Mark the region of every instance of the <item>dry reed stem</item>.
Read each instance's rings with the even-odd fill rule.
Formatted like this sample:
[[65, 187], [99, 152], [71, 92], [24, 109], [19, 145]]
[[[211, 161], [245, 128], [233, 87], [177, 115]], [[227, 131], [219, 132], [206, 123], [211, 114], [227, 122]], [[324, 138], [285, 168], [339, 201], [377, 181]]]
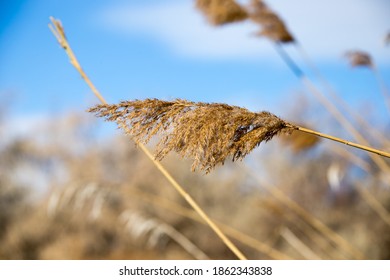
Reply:
[[389, 226], [390, 226], [390, 214], [386, 208], [368, 191], [366, 187], [360, 186], [362, 185], [358, 182], [356, 188], [361, 197], [363, 198], [373, 211], [377, 213], [380, 218]]
[[185, 236], [173, 227], [170, 225], [158, 219], [154, 218], [148, 218], [141, 214], [129, 209], [124, 211], [120, 216], [120, 218], [125, 224], [125, 226], [129, 233], [136, 239], [149, 235], [148, 241], [147, 242], [149, 246], [154, 246], [158, 241], [158, 237], [164, 234], [171, 238], [173, 240], [190, 255], [195, 259], [200, 260], [209, 260], [210, 258], [192, 242]]
[[390, 158], [390, 153], [380, 150], [376, 149], [363, 145], [355, 143], [339, 138], [325, 134], [315, 131], [305, 128], [296, 126], [296, 129], [303, 132], [311, 134], [337, 142], [353, 147], [363, 150], [382, 156]]
[[[343, 251], [339, 250], [338, 246], [333, 243], [329, 238], [319, 231], [304, 219], [298, 215], [297, 215], [290, 211], [284, 211], [283, 215], [291, 222], [296, 226], [309, 238], [310, 238], [317, 247], [320, 252], [323, 259], [336, 259], [346, 258], [350, 255]], [[330, 250], [330, 246], [332, 248], [338, 250]]]
[[196, 6], [206, 17], [211, 24], [216, 25], [221, 25], [235, 22], [240, 21], [247, 19], [248, 15], [244, 8], [243, 8], [237, 3], [233, 0], [196, 0]]
[[386, 107], [387, 105], [388, 112], [390, 112], [390, 93], [380, 72], [377, 66], [374, 64], [372, 68], [372, 70], [374, 74], [378, 84], [381, 90], [381, 92], [385, 101]]
[[[246, 258], [240, 251], [226, 236], [211, 220], [207, 215], [198, 205], [192, 198], [180, 185], [161, 164], [161, 163], [157, 161], [145, 146], [141, 144], [139, 144], [140, 149], [142, 150], [158, 169], [166, 178], [179, 193], [213, 230], [217, 235], [234, 254], [241, 260], [246, 260]], [[101, 102], [103, 104], [108, 104], [88, 77], [80, 65], [67, 40], [65, 34], [63, 27], [60, 21], [50, 16], [50, 18], [52, 25], [48, 24], [50, 29], [56, 38], [61, 47], [65, 50], [69, 58], [71, 63], [76, 69], [80, 74], [84, 80], [91, 89], [95, 95]]]
[[318, 260], [322, 259], [305, 244], [287, 227], [283, 227], [280, 233], [281, 236], [302, 256], [306, 259], [311, 260]]
[[371, 169], [370, 164], [365, 161], [365, 160], [353, 153], [348, 150], [343, 148], [338, 145], [331, 145], [329, 148], [331, 151], [341, 156], [345, 159], [369, 174], [371, 173]]
[[93, 92], [95, 96], [99, 99], [102, 104], [106, 103], [106, 102], [103, 97], [99, 92], [91, 81], [86, 74], [79, 63], [73, 51], [70, 47], [65, 34], [61, 21], [56, 19], [52, 17], [50, 17], [50, 19], [53, 25], [49, 24], [49, 28], [53, 34], [56, 38], [61, 47], [64, 49], [67, 54], [71, 64], [73, 65]]
[[[357, 182], [356, 189], [362, 198], [368, 205], [384, 222], [390, 226], [390, 214], [388, 210], [379, 202], [375, 196], [370, 193], [367, 189], [363, 187]], [[356, 158], [356, 156], [342, 149], [338, 149], [337, 147], [333, 147], [332, 150], [338, 153], [346, 159], [350, 161], [356, 165], [369, 174], [370, 172], [370, 166], [366, 162], [361, 160], [360, 158]]]
[[[355, 129], [355, 128], [351, 123], [323, 93], [317, 89], [315, 85], [311, 81], [291, 58], [288, 54], [283, 48], [282, 44], [275, 44], [275, 48], [278, 53], [283, 60], [289, 68], [294, 74], [302, 83], [319, 101], [334, 117], [357, 141], [363, 143], [364, 147], [368, 147], [369, 143], [363, 135]], [[383, 159], [375, 154], [382, 155], [380, 156], [390, 157], [390, 154], [386, 152], [374, 149], [374, 151], [369, 151], [375, 153], [374, 154], [369, 154], [371, 158], [378, 166], [384, 174], [390, 174], [390, 168]], [[344, 142], [338, 141], [342, 143]]]
[[[278, 250], [250, 236], [227, 225], [223, 223], [213, 220], [228, 236], [229, 236], [235, 239], [245, 245], [275, 260], [289, 260], [293, 258]], [[203, 224], [206, 224], [204, 220], [200, 218], [195, 211], [191, 210], [165, 198], [148, 193], [144, 191], [138, 190], [129, 190], [130, 193], [147, 202], [157, 207], [166, 209], [184, 217], [188, 218]]]
[[347, 252], [356, 259], [365, 259], [365, 255], [353, 246], [346, 240], [308, 212], [276, 187], [270, 185], [257, 175], [254, 171], [250, 171], [249, 168], [245, 168], [245, 171], [251, 176], [258, 181], [260, 185], [264, 188], [278, 200], [287, 206], [292, 210], [299, 216], [333, 242], [338, 246]]
[[[322, 85], [330, 95], [334, 102], [341, 106], [341, 108], [357, 121], [367, 132], [372, 134], [372, 136], [379, 140], [385, 146], [390, 146], [390, 140], [385, 137], [383, 133], [368, 123], [362, 116], [351, 109], [349, 105], [345, 102], [324, 77], [316, 65], [312, 61], [310, 57], [305, 50], [301, 44], [296, 40], [294, 45], [298, 51], [303, 60], [319, 81], [320, 81]], [[386, 91], [386, 87], [383, 87], [384, 83], [381, 82], [381, 78], [379, 74], [378, 84], [382, 85], [382, 92]], [[390, 101], [387, 97], [388, 101], [387, 104], [390, 109]]]
[[187, 252], [196, 259], [199, 260], [210, 260], [210, 258], [193, 243], [190, 240], [177, 230], [165, 222], [162, 226], [164, 230], [165, 234], [166, 233], [182, 247]]
[[[354, 138], [365, 145], [369, 145], [369, 143], [363, 135], [358, 131], [355, 128], [347, 119], [337, 108], [334, 104], [329, 101], [312, 83], [306, 76], [301, 76], [301, 80], [304, 85], [309, 89], [311, 93], [315, 95], [317, 98], [323, 105], [335, 118], [339, 123], [351, 133]], [[378, 165], [385, 174], [390, 174], [390, 168], [382, 158], [374, 155], [370, 154], [371, 159]], [[380, 156], [390, 157], [390, 153], [383, 151], [369, 148], [366, 150], [375, 154], [382, 155]]]

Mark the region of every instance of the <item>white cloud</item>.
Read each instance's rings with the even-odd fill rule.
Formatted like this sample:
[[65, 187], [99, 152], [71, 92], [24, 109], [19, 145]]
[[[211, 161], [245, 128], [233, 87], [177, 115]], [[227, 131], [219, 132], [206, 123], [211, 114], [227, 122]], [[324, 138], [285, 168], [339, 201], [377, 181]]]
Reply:
[[[193, 6], [192, 1], [181, 1], [179, 2], [164, 2], [151, 6], [146, 6], [135, 8], [128, 6], [114, 7], [104, 12], [104, 22], [110, 27], [128, 34], [141, 33], [157, 38], [167, 44], [176, 51], [184, 55], [199, 57], [223, 57], [236, 56], [241, 57], [255, 54], [262, 48], [257, 39], [249, 38], [250, 29], [249, 24], [242, 24], [232, 25], [221, 28], [216, 28], [207, 24], [201, 14], [197, 13]], [[256, 30], [252, 26], [252, 31]]]
[[[257, 27], [251, 23], [238, 24], [217, 28], [208, 25], [199, 12], [195, 11], [193, 1], [159, 1], [158, 4], [146, 4], [142, 6], [136, 6], [129, 4], [107, 8], [102, 13], [103, 22], [108, 28], [131, 35], [137, 33], [141, 33], [152, 37], [166, 44], [175, 51], [185, 56], [200, 58], [252, 58], [257, 57], [266, 58], [273, 54], [269, 43], [252, 36]], [[268, 2], [277, 13], [281, 15], [291, 30], [308, 51], [312, 55], [319, 59], [339, 58], [342, 53], [350, 49], [362, 49], [370, 52], [382, 59], [388, 56], [382, 40], [389, 28], [388, 20], [390, 13], [390, 3], [385, 0], [329, 0], [325, 1], [299, 0], [274, 0]]]
[[361, 49], [366, 50], [383, 58], [389, 55], [385, 52], [389, 52], [384, 48], [384, 38], [390, 27], [389, 21], [390, 11], [390, 3], [385, 0], [374, 0], [370, 1], [364, 0], [334, 0], [322, 1], [300, 0], [290, 1], [274, 0], [272, 3], [273, 6], [293, 29], [292, 31], [307, 49], [316, 56], [330, 57], [339, 55], [347, 50], [354, 49]]

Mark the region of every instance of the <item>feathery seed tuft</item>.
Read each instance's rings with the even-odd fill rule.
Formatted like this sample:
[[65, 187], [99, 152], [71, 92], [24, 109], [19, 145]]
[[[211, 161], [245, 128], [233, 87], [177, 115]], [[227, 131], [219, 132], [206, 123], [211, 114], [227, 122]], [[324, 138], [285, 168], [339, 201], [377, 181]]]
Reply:
[[156, 158], [162, 160], [169, 152], [174, 151], [184, 157], [193, 159], [192, 170], [200, 169], [208, 173], [217, 165], [223, 164], [228, 157], [234, 161], [241, 160], [262, 142], [267, 142], [279, 133], [290, 133], [295, 127], [272, 114], [268, 112], [253, 113], [243, 108], [220, 103], [197, 103], [179, 99], [172, 101], [164, 101], [156, 99], [147, 99], [143, 100], [127, 101], [112, 105], [98, 105], [88, 110], [109, 121], [113, 121], [137, 142], [146, 143], [155, 135], [160, 135], [161, 139], [157, 145]]
[[247, 14], [246, 10], [233, 0], [196, 0], [196, 7], [204, 13], [210, 23], [214, 25], [222, 25], [239, 21], [242, 21], [248, 18], [248, 14]]

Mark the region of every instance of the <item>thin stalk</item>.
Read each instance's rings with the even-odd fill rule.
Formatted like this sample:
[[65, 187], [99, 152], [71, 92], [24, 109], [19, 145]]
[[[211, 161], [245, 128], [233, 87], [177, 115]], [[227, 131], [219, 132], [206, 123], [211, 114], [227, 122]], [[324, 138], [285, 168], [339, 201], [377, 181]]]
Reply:
[[[339, 104], [364, 127], [375, 135], [375, 137], [379, 138], [384, 145], [389, 145], [390, 141], [380, 132], [373, 127], [369, 125], [367, 121], [358, 114], [351, 110], [349, 106], [344, 101], [332, 88], [312, 61], [302, 46], [296, 41], [295, 46], [298, 50], [306, 63], [321, 82], [326, 89], [331, 95], [332, 98]], [[390, 214], [376, 198], [365, 188], [359, 185], [356, 188], [360, 195], [373, 210], [386, 224], [390, 225]], [[374, 64], [371, 68], [376, 78], [381, 89], [382, 94], [389, 111], [390, 113], [390, 95], [387, 89], [384, 81], [377, 67]], [[338, 152], [345, 156], [346, 152], [349, 160], [356, 164], [366, 172], [370, 173], [369, 165], [364, 161], [348, 151], [339, 149]]]
[[[147, 156], [157, 168], [165, 177], [178, 192], [212, 229], [217, 235], [234, 254], [241, 260], [246, 260], [246, 258], [241, 252], [230, 240], [217, 226], [198, 205], [192, 198], [180, 185], [161, 164], [159, 161], [157, 161], [147, 148], [141, 143], [137, 143], [140, 148]], [[76, 69], [90, 88], [95, 95], [103, 104], [108, 104], [105, 100], [88, 77], [82, 68], [70, 46], [66, 38], [64, 30], [60, 21], [50, 16], [50, 18], [52, 25], [48, 24], [50, 29], [56, 38], [61, 47], [65, 50], [69, 58], [71, 63]]]
[[306, 259], [311, 260], [321, 260], [321, 257], [320, 257], [314, 252], [287, 227], [283, 227], [280, 233], [281, 236], [302, 256]]
[[[362, 198], [368, 205], [386, 224], [390, 226], [390, 214], [388, 210], [382, 205], [374, 195], [370, 193], [368, 189], [364, 187], [359, 183], [357, 183], [356, 188], [359, 194]], [[363, 161], [362, 161], [353, 154], [343, 149], [339, 149], [333, 146], [332, 150], [338, 153], [346, 159], [352, 162], [360, 168], [367, 173], [370, 173], [370, 166]]]
[[[345, 102], [324, 77], [316, 65], [312, 61], [310, 57], [300, 43], [296, 42], [294, 45], [304, 61], [329, 94], [332, 99], [345, 111], [352, 117], [374, 137], [378, 139], [386, 146], [390, 146], [390, 140], [380, 131], [371, 125], [360, 115], [351, 109], [349, 105]], [[375, 75], [382, 89], [383, 95], [386, 96], [386, 88], [379, 72], [373, 69]], [[387, 104], [390, 111], [390, 100], [388, 92], [387, 94]]]
[[347, 252], [356, 259], [366, 259], [363, 253], [352, 245], [345, 239], [326, 225], [319, 220], [306, 210], [297, 203], [290, 198], [280, 190], [264, 181], [256, 172], [252, 171], [248, 168], [245, 168], [248, 174], [258, 181], [258, 183], [277, 199], [279, 201], [284, 204], [288, 207], [309, 224], [314, 228], [320, 232], [340, 248]]
[[322, 133], [309, 129], [303, 127], [295, 126], [294, 128], [299, 131], [314, 135], [331, 140], [337, 142], [353, 147], [363, 150], [382, 156], [390, 158], [390, 153], [380, 150], [376, 149], [363, 145], [355, 143], [336, 137], [326, 134]]
[[333, 152], [344, 158], [346, 160], [350, 162], [364, 171], [368, 174], [372, 174], [372, 169], [370, 165], [370, 164], [365, 161], [360, 157], [348, 150], [343, 148], [338, 145], [330, 145], [329, 149]]
[[312, 240], [311, 246], [317, 246], [320, 252], [323, 259], [337, 259], [346, 258], [350, 256], [343, 251], [339, 250], [339, 246], [335, 245], [330, 239], [322, 234], [303, 219], [290, 211], [284, 211], [284, 216], [297, 227], [301, 230], [301, 234], [305, 235]]
[[[220, 222], [213, 219], [214, 222], [229, 236], [233, 238], [243, 244], [275, 260], [284, 260], [293, 259], [292, 257], [272, 247], [267, 244], [256, 239], [250, 236], [249, 235]], [[138, 190], [129, 190], [130, 194], [147, 202], [151, 204], [156, 207], [163, 208], [171, 211], [181, 216], [191, 219], [200, 223], [205, 224], [205, 221], [199, 217], [199, 215], [194, 211], [188, 208], [181, 206], [176, 203], [165, 198]]]
[[380, 218], [389, 226], [390, 226], [390, 214], [386, 208], [368, 191], [366, 187], [363, 186], [359, 183], [358, 182], [356, 188], [360, 195], [364, 200], [371, 208], [375, 213], [377, 213]]
[[[304, 85], [321, 103], [335, 118], [339, 123], [351, 133], [356, 140], [364, 144], [365, 145], [361, 145], [357, 144], [359, 146], [364, 147], [368, 146], [368, 142], [361, 133], [358, 132], [353, 126], [337, 108], [334, 104], [329, 101], [314, 85], [306, 76], [304, 73], [292, 59], [284, 49], [281, 43], [276, 43], [275, 48], [279, 55], [289, 68], [294, 74]], [[371, 158], [385, 174], [390, 174], [390, 168], [382, 158], [376, 155], [370, 154]], [[385, 157], [389, 157], [390, 153], [383, 152]], [[376, 149], [373, 149], [372, 153], [378, 154]], [[342, 141], [335, 141], [343, 143]], [[329, 139], [331, 138], [325, 137]]]
[[383, 79], [379, 70], [377, 66], [375, 65], [374, 64], [371, 68], [379, 85], [382, 94], [386, 105], [388, 110], [389, 113], [390, 111], [390, 94]]
[[210, 258], [193, 243], [185, 236], [173, 227], [170, 225], [166, 223], [162, 223], [160, 224], [159, 225], [159, 230], [161, 230], [166, 234], [185, 250], [186, 252], [197, 260], [210, 260]]

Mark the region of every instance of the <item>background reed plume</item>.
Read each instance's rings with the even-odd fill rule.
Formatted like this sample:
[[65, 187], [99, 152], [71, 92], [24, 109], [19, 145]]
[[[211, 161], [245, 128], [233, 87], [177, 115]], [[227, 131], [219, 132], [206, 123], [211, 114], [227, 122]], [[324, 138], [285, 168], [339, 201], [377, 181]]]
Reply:
[[284, 23], [277, 14], [270, 9], [263, 1], [259, 0], [252, 0], [248, 12], [250, 19], [261, 26], [261, 29], [258, 33], [259, 36], [264, 36], [270, 39], [275, 42], [280, 42], [285, 43], [294, 42], [294, 39]]
[[147, 99], [143, 100], [127, 101], [112, 105], [99, 105], [88, 110], [109, 121], [114, 121], [129, 135], [137, 142], [147, 143], [155, 134], [161, 134], [162, 138], [158, 144], [156, 158], [161, 159], [172, 150], [184, 157], [188, 157], [194, 160], [192, 170], [199, 168], [208, 172], [219, 164], [223, 164], [227, 158], [231, 157], [233, 161], [243, 158], [262, 142], [271, 140], [277, 133], [290, 133], [294, 126], [282, 120], [276, 116], [268, 112], [253, 113], [243, 108], [220, 103], [197, 103], [179, 99], [169, 102], [156, 99]]
[[206, 17], [211, 24], [216, 25], [221, 25], [249, 19], [261, 26], [261, 30], [257, 34], [257, 35], [266, 37], [276, 42], [289, 43], [295, 40], [280, 17], [274, 12], [261, 0], [252, 0], [249, 7], [245, 7], [233, 0], [196, 0], [196, 6]]
[[345, 56], [348, 60], [349, 64], [353, 67], [363, 66], [368, 67], [373, 67], [373, 63], [371, 57], [368, 53], [361, 51], [349, 51], [345, 53]]
[[214, 25], [221, 25], [234, 22], [245, 20], [248, 16], [246, 10], [233, 0], [196, 0], [196, 7], [203, 12], [206, 16], [209, 22]]

